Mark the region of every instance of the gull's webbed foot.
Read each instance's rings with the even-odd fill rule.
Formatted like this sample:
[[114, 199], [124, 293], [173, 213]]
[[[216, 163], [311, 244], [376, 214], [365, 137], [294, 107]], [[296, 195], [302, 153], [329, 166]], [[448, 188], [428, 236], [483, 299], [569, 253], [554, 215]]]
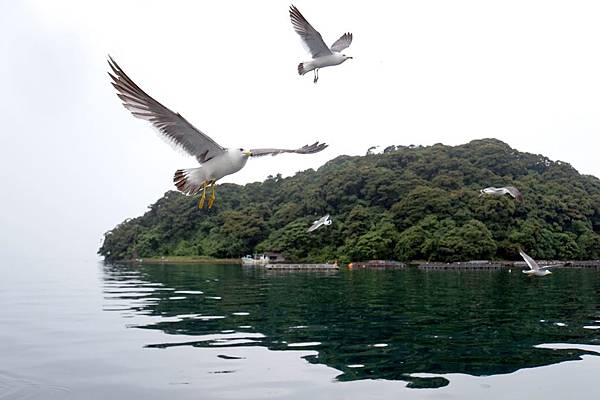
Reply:
[[216, 198], [215, 189], [215, 183], [213, 180], [212, 187], [212, 192], [210, 197], [208, 201], [208, 207], [209, 209], [212, 208], [213, 205]]
[[319, 78], [318, 75], [318, 69], [315, 69], [314, 72], [314, 78], [313, 82], [316, 84]]
[[206, 197], [206, 185], [207, 187], [206, 181], [203, 186], [202, 194], [198, 204], [198, 208], [201, 209], [205, 206], [204, 205]]

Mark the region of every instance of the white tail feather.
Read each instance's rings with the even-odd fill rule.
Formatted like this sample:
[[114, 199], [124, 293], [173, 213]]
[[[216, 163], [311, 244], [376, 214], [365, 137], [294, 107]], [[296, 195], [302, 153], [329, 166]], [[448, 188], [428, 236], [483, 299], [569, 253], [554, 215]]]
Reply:
[[190, 195], [196, 194], [202, 190], [204, 184], [207, 180], [202, 166], [197, 168], [194, 168], [179, 170], [176, 171], [174, 177], [174, 182], [177, 189], [183, 193]]
[[303, 75], [310, 71], [314, 69], [314, 68], [311, 62], [303, 62], [298, 65], [298, 71], [299, 75]]

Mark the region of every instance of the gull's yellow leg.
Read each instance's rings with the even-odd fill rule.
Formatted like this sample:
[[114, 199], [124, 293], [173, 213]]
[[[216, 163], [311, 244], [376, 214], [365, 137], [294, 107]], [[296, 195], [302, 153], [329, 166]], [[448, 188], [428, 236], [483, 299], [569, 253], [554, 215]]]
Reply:
[[209, 209], [213, 207], [212, 206], [214, 202], [216, 197], [215, 192], [215, 185], [216, 187], [215, 181], [212, 181], [212, 191], [211, 196], [209, 199], [208, 203], [208, 207]]
[[204, 207], [204, 204], [206, 196], [206, 191], [207, 183], [206, 180], [203, 184], [202, 194], [198, 204], [198, 208], [201, 209]]

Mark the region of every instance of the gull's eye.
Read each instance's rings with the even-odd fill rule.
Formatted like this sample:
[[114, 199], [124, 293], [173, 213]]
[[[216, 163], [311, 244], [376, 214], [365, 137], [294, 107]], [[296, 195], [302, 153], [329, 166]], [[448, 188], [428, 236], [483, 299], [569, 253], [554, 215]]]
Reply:
[[241, 148], [238, 150], [243, 151], [243, 149]]

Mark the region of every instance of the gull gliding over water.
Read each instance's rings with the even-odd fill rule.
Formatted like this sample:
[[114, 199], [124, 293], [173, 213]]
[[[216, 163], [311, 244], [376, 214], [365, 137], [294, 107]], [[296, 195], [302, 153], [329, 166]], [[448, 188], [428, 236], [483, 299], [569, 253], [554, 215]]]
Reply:
[[313, 61], [303, 62], [298, 65], [298, 72], [301, 76], [314, 69], [314, 83], [318, 82], [318, 70], [325, 67], [338, 65], [347, 60], [352, 58], [341, 53], [341, 51], [350, 46], [353, 38], [351, 33], [345, 33], [329, 47], [325, 44], [320, 33], [312, 27], [296, 7], [292, 5], [289, 12], [292, 24], [294, 29], [300, 36], [304, 45], [311, 54]]
[[311, 232], [316, 230], [320, 228], [322, 226], [328, 226], [332, 224], [332, 221], [329, 219], [330, 217], [329, 213], [319, 219], [314, 221], [312, 225], [312, 226], [307, 229], [307, 232]]
[[512, 197], [518, 201], [523, 201], [523, 196], [521, 192], [517, 188], [513, 186], [508, 186], [499, 188], [493, 187], [488, 187], [484, 189], [480, 190], [480, 197], [484, 195], [497, 196], [502, 196], [508, 193]]
[[129, 78], [113, 59], [109, 57], [109, 64], [114, 75], [108, 72], [118, 96], [123, 102], [123, 106], [131, 112], [135, 117], [149, 121], [159, 133], [177, 147], [181, 148], [194, 157], [200, 162], [201, 167], [177, 170], [174, 176], [174, 182], [178, 190], [186, 194], [192, 195], [203, 191], [198, 204], [199, 208], [203, 208], [206, 196], [206, 189], [210, 185], [213, 190], [208, 202], [208, 208], [212, 208], [215, 198], [215, 184], [217, 180], [241, 170], [245, 165], [249, 157], [256, 157], [286, 153], [310, 154], [319, 152], [326, 148], [327, 144], [318, 142], [295, 149], [284, 149], [270, 148], [246, 150], [242, 148], [227, 149], [221, 146], [208, 136], [193, 126], [178, 113], [173, 112], [147, 94]]
[[519, 248], [519, 253], [529, 267], [531, 269], [522, 271], [524, 273], [530, 276], [543, 276], [548, 275], [553, 273], [546, 268], [550, 268], [547, 266], [540, 267], [535, 260], [534, 260]]

